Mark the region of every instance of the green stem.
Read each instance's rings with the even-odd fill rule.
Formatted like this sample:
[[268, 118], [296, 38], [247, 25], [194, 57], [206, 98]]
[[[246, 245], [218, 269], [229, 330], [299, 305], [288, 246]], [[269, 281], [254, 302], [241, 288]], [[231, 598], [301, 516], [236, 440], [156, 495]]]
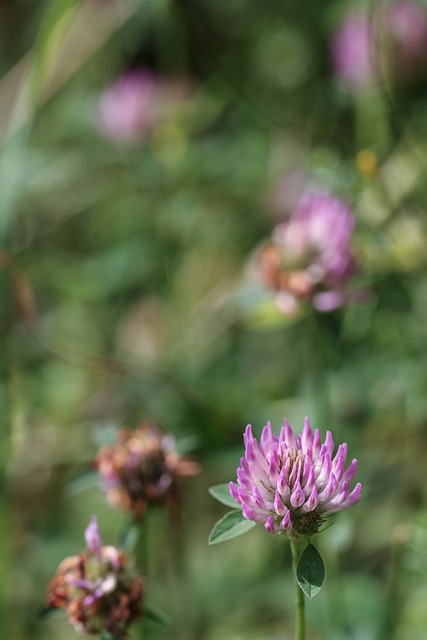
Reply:
[[102, 630], [101, 633], [101, 640], [120, 640], [115, 636], [114, 636], [107, 631], [106, 630]]
[[292, 563], [295, 582], [295, 634], [294, 636], [295, 640], [305, 640], [305, 607], [304, 594], [297, 582], [297, 566], [300, 555], [299, 550], [299, 538], [291, 538], [290, 541], [292, 557]]
[[[144, 518], [139, 522], [140, 532], [135, 552], [137, 566], [139, 570], [143, 575], [147, 576], [148, 572], [148, 522], [147, 520], [148, 514], [146, 513]], [[142, 618], [140, 630], [140, 640], [147, 640], [148, 636], [146, 621], [144, 616]]]

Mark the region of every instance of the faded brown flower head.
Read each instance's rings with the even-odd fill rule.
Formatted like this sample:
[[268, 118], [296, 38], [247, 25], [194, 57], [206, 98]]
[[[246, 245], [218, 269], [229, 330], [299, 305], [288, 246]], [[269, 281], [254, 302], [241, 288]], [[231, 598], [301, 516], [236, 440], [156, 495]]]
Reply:
[[69, 621], [79, 633], [98, 634], [105, 630], [118, 638], [126, 638], [129, 625], [141, 616], [144, 586], [143, 579], [132, 572], [127, 556], [120, 550], [112, 546], [102, 546], [96, 518], [94, 515], [85, 533], [87, 549], [77, 555], [65, 558], [60, 564], [54, 577], [49, 584], [46, 602], [47, 608], [60, 608], [66, 611]]
[[176, 451], [174, 438], [152, 423], [143, 422], [134, 430], [124, 428], [119, 431], [116, 441], [112, 444], [101, 448], [96, 463], [101, 479], [102, 487], [111, 505], [132, 512], [135, 517], [142, 517], [151, 502], [173, 507], [179, 500], [182, 481], [184, 477], [198, 474], [199, 466]]

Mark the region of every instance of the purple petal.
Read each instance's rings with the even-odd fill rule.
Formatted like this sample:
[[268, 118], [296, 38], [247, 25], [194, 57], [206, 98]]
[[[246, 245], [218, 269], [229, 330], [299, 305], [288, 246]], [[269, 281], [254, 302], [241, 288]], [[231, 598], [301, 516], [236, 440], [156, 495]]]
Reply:
[[353, 505], [360, 500], [361, 496], [362, 485], [359, 481], [355, 487], [350, 493], [345, 500], [341, 505], [341, 509], [345, 509]]
[[333, 473], [331, 472], [327, 483], [325, 487], [322, 491], [318, 493], [319, 500], [320, 504], [330, 500], [331, 497], [335, 492], [337, 490], [338, 484], [335, 477]]
[[252, 430], [252, 426], [249, 424], [248, 424], [244, 433], [244, 443], [246, 447], [250, 441], [251, 442], [254, 440]]
[[292, 470], [288, 480], [288, 484], [291, 488], [296, 482], [300, 483], [301, 469], [301, 463], [299, 459], [298, 462], [293, 464]]
[[287, 489], [289, 489], [287, 481], [287, 476], [285, 467], [283, 467], [279, 475], [279, 477], [277, 483], [277, 488], [279, 492], [279, 493], [283, 495]]
[[[338, 458], [342, 458], [345, 466], [345, 464], [347, 456], [348, 448], [346, 443], [342, 443], [344, 444], [339, 445], [335, 456], [333, 460], [333, 465]], [[333, 469], [334, 471], [334, 466]]]
[[307, 513], [313, 511], [317, 506], [319, 501], [318, 497], [318, 493], [316, 487], [314, 486], [310, 495], [308, 499], [304, 504], [301, 510], [305, 513]]
[[358, 463], [357, 459], [353, 459], [350, 465], [346, 471], [345, 472], [343, 478], [346, 482], [350, 483], [353, 479], [357, 469]]
[[237, 471], [237, 476], [239, 485], [243, 488], [248, 491], [252, 491], [253, 485], [253, 484], [249, 479], [246, 473], [240, 468], [238, 468]]
[[361, 497], [362, 484], [359, 481], [351, 492], [348, 497], [346, 501], [346, 505], [350, 506], [356, 503]]
[[280, 523], [280, 527], [285, 530], [291, 530], [293, 526], [290, 514], [290, 513], [289, 509], [286, 514]]
[[355, 504], [359, 501], [361, 496], [362, 486], [359, 481], [350, 494], [347, 497], [343, 502], [339, 503], [333, 502], [325, 509], [321, 512], [326, 516], [328, 516], [339, 511], [344, 511], [344, 509], [347, 509]]
[[298, 480], [295, 485], [291, 494], [290, 501], [292, 507], [296, 508], [301, 507], [305, 500], [305, 496], [303, 491]]
[[90, 552], [100, 561], [102, 560], [102, 542], [99, 531], [98, 526], [97, 517], [93, 515], [89, 524], [85, 531], [85, 538], [87, 547]]
[[269, 517], [265, 523], [264, 527], [266, 530], [267, 531], [272, 534], [276, 533], [276, 526], [274, 522], [274, 520], [272, 516], [269, 516]]
[[342, 480], [344, 472], [344, 466], [345, 462], [343, 457], [339, 456], [341, 457], [335, 458], [332, 464], [332, 471], [334, 474], [336, 478], [337, 482], [339, 482]]
[[234, 500], [240, 504], [241, 502], [240, 498], [239, 491], [238, 487], [232, 482], [230, 482], [229, 485], [229, 490], [230, 494]]
[[333, 506], [337, 505], [341, 505], [348, 496], [349, 494], [349, 488], [347, 483], [343, 482], [340, 487], [338, 486], [329, 501], [330, 505]]
[[281, 516], [284, 516], [288, 510], [282, 501], [280, 495], [278, 491], [276, 491], [274, 502], [274, 509], [277, 514]]
[[334, 447], [334, 443], [332, 435], [330, 431], [327, 431], [326, 434], [325, 441], [325, 445], [326, 449], [330, 456], [332, 456], [333, 451]]
[[65, 579], [67, 583], [68, 584], [72, 586], [80, 588], [86, 591], [90, 591], [94, 589], [94, 584], [90, 581], [89, 580], [76, 578], [66, 577]]
[[266, 515], [254, 510], [254, 509], [243, 503], [242, 508], [242, 512], [244, 517], [257, 523], [264, 523], [266, 519]]
[[[301, 482], [302, 486], [306, 489], [308, 483], [310, 486], [314, 481], [314, 473], [313, 469], [312, 464], [311, 465], [307, 459], [304, 463], [303, 472]], [[311, 485], [309, 490], [310, 492], [311, 490]]]
[[90, 607], [95, 603], [97, 599], [100, 599], [94, 594], [88, 594], [83, 600], [83, 605], [86, 607]]
[[260, 508], [260, 509], [267, 510], [268, 506], [258, 487], [255, 487], [254, 490], [253, 495], [255, 502], [256, 506]]
[[269, 465], [269, 474], [271, 483], [274, 485], [277, 481], [279, 474], [279, 462], [278, 447], [276, 443], [272, 447], [270, 460]]
[[303, 431], [301, 436], [301, 440], [302, 452], [307, 453], [309, 447], [312, 447], [313, 439], [313, 434], [310, 423], [308, 418], [306, 416]]
[[322, 489], [328, 481], [330, 476], [331, 472], [332, 465], [330, 455], [326, 452], [323, 457], [322, 466], [319, 474], [316, 480], [316, 484], [318, 489]]
[[313, 439], [312, 450], [313, 454], [313, 458], [316, 458], [319, 454], [321, 446], [321, 444], [320, 433], [318, 429], [315, 429]]
[[284, 425], [284, 440], [286, 443], [288, 448], [291, 449], [296, 449], [296, 445], [295, 438], [294, 434], [287, 420], [285, 418]]
[[246, 492], [245, 490], [239, 488], [238, 491], [239, 498], [239, 502], [243, 505], [245, 504], [248, 506], [252, 507], [254, 506], [254, 502], [251, 495]]
[[261, 435], [260, 446], [262, 454], [265, 456], [271, 451], [274, 440], [274, 435], [273, 437], [270, 421], [264, 428]]

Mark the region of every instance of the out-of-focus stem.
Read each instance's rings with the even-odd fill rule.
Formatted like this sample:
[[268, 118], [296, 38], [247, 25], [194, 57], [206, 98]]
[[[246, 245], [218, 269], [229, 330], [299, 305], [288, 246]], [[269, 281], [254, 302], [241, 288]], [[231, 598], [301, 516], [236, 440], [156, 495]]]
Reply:
[[[1, 528], [0, 547], [0, 638], [10, 638], [9, 624], [12, 619], [8, 607], [8, 603], [11, 588], [10, 575], [9, 515], [9, 504], [6, 479], [7, 464], [10, 454], [10, 433], [11, 413], [9, 392], [10, 368], [10, 352], [7, 341], [7, 322], [3, 313], [0, 318], [0, 333], [3, 337], [2, 354], [0, 361], [0, 524]], [[2, 298], [5, 302], [5, 309], [8, 305], [7, 289], [0, 278], [0, 290], [2, 294]]]
[[324, 353], [325, 347], [324, 342], [325, 338], [324, 333], [320, 324], [320, 318], [316, 312], [313, 310], [309, 312], [307, 320], [307, 338], [306, 342], [307, 354], [307, 368], [309, 379], [309, 391], [317, 423], [321, 425], [328, 422], [330, 415], [329, 399], [328, 380], [327, 378], [328, 374]]

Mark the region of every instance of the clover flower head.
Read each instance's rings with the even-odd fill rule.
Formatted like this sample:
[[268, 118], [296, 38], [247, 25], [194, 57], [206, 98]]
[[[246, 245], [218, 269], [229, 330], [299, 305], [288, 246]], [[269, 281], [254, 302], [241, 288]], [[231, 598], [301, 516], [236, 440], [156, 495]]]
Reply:
[[154, 503], [170, 505], [179, 501], [180, 489], [183, 478], [198, 473], [199, 468], [197, 464], [178, 453], [175, 448], [175, 438], [150, 422], [142, 422], [136, 430], [124, 428], [119, 431], [116, 441], [112, 444], [101, 448], [96, 461], [101, 480], [101, 484], [109, 502], [114, 506], [131, 512], [137, 517], [142, 517], [149, 505]]
[[312, 430], [307, 417], [302, 433], [295, 436], [286, 419], [278, 437], [274, 435], [269, 422], [264, 428], [259, 443], [253, 435], [251, 425], [247, 426], [244, 436], [245, 454], [237, 471], [237, 484], [231, 481], [229, 487], [231, 496], [241, 506], [244, 517], [257, 523], [262, 523], [267, 531], [273, 534], [278, 533], [296, 534], [308, 537], [316, 533], [327, 516], [346, 509], [360, 500], [362, 484], [358, 483], [351, 491], [350, 486], [357, 470], [357, 460], [353, 459], [346, 470], [347, 444], [341, 444], [333, 456], [334, 442], [329, 430], [322, 444], [318, 429]]
[[305, 192], [288, 220], [276, 226], [273, 232], [272, 239], [261, 247], [256, 260], [258, 273], [263, 284], [275, 291], [277, 307], [285, 314], [296, 313], [301, 302], [311, 302], [318, 311], [327, 312], [345, 304], [349, 298], [346, 286], [357, 269], [350, 245], [355, 223], [349, 204], [326, 191]]
[[375, 51], [375, 44], [372, 25], [369, 14], [362, 9], [353, 7], [347, 12], [333, 37], [331, 44], [332, 61], [336, 75], [343, 87], [349, 91], [355, 91], [370, 86], [374, 83], [376, 74]]
[[105, 630], [118, 638], [126, 638], [129, 625], [141, 616], [144, 586], [142, 578], [132, 573], [127, 556], [120, 550], [113, 546], [103, 546], [98, 527], [97, 520], [94, 515], [85, 533], [87, 549], [75, 556], [67, 557], [61, 562], [55, 575], [49, 584], [46, 603], [49, 608], [61, 608], [66, 611], [70, 623], [75, 627], [76, 631], [91, 634], [97, 634]]
[[125, 141], [131, 141], [145, 136], [153, 129], [155, 122], [154, 100], [155, 96], [155, 77], [151, 72], [144, 70], [136, 70], [125, 73], [110, 86], [106, 88], [99, 100], [97, 117], [97, 123], [101, 131], [110, 137]]
[[178, 106], [185, 103], [189, 94], [188, 84], [183, 79], [174, 79], [160, 76], [149, 70], [138, 68], [124, 73], [101, 94], [95, 111], [96, 123], [99, 130], [108, 137], [122, 142], [133, 142], [149, 138], [157, 126], [176, 113]]

